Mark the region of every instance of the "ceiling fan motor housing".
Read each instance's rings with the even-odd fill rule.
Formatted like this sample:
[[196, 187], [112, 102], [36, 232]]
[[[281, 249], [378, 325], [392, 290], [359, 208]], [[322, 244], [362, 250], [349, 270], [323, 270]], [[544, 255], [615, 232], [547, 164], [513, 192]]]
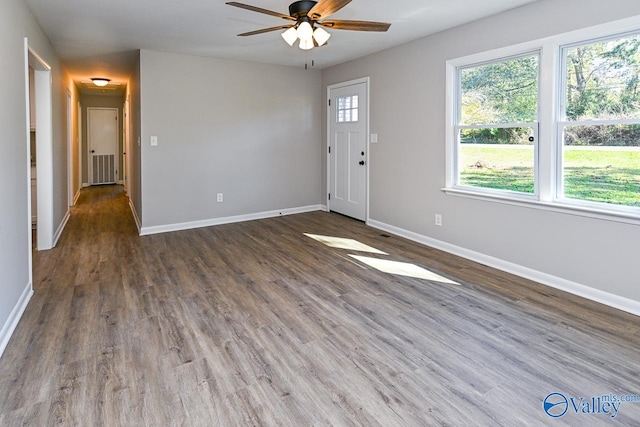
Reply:
[[317, 1], [307, 0], [300, 0], [302, 1], [297, 1], [293, 3], [289, 6], [289, 12], [291, 16], [297, 19], [307, 15], [308, 12], [316, 5]]

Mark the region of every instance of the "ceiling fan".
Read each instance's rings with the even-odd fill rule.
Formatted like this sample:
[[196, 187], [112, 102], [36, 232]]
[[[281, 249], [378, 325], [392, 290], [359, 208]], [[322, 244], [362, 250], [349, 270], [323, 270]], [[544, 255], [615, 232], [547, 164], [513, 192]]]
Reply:
[[250, 5], [236, 2], [227, 2], [226, 4], [240, 8], [281, 18], [293, 23], [253, 31], [240, 34], [237, 36], [250, 36], [280, 30], [287, 30], [281, 34], [285, 41], [291, 46], [299, 39], [299, 47], [305, 51], [326, 44], [330, 34], [322, 28], [342, 30], [363, 31], [384, 32], [388, 30], [391, 24], [378, 22], [367, 21], [326, 19], [331, 15], [346, 6], [352, 0], [302, 0], [292, 3], [289, 7], [289, 15], [284, 14]]

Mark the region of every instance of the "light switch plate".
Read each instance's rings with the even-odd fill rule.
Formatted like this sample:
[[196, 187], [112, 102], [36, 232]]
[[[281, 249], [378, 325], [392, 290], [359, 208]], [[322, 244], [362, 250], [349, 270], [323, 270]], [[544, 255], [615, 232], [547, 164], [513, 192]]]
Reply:
[[157, 146], [158, 144], [158, 137], [156, 136], [151, 136], [150, 139], [150, 145], [153, 146]]
[[378, 143], [378, 134], [376, 133], [372, 133], [370, 136], [370, 142], [373, 143]]

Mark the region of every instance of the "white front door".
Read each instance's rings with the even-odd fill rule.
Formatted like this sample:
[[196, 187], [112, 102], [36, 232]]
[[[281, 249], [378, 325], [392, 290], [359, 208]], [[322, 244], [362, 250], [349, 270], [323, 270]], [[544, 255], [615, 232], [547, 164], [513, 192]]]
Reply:
[[118, 108], [88, 108], [88, 122], [89, 168], [89, 177], [91, 185], [110, 184], [117, 182], [117, 170], [116, 166], [118, 141]]
[[368, 117], [368, 81], [361, 81], [331, 86], [329, 90], [330, 105], [328, 110], [329, 122], [329, 198], [328, 202], [329, 210], [349, 216], [362, 221], [366, 220], [367, 198], [367, 162], [368, 158], [367, 147]]

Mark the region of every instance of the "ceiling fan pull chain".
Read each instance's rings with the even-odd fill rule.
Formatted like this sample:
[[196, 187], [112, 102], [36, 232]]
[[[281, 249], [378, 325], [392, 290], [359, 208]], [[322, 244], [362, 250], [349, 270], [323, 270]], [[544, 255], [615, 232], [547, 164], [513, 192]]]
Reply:
[[[308, 70], [309, 66], [308, 68], [308, 60], [309, 59], [305, 58], [305, 70]], [[313, 68], [315, 65], [315, 60], [312, 59], [311, 62], [311, 67]]]

